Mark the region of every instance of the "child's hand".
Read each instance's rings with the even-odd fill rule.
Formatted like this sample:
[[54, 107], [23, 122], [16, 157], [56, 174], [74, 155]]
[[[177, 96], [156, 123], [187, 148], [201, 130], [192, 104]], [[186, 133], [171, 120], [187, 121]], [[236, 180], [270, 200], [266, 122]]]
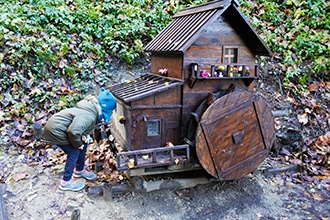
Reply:
[[90, 135], [85, 135], [83, 136], [82, 137], [82, 141], [87, 144], [90, 144], [94, 142], [92, 138], [91, 139]]

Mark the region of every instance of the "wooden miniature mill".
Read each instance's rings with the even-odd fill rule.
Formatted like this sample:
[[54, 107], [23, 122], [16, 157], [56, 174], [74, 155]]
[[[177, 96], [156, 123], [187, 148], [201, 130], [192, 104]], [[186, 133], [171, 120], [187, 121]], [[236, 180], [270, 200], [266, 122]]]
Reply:
[[137, 170], [145, 176], [155, 168], [163, 168], [168, 172], [192, 170], [198, 167], [205, 170], [214, 177], [223, 180], [231, 180], [240, 178], [255, 170], [267, 156], [274, 140], [274, 124], [273, 115], [264, 100], [253, 91], [254, 82], [258, 75], [258, 67], [256, 63], [256, 56], [271, 56], [271, 52], [241, 12], [237, 1], [213, 1], [197, 6], [184, 9], [175, 14], [171, 23], [152, 40], [144, 49], [151, 53], [151, 73], [139, 77], [129, 82], [122, 83], [109, 88], [117, 100], [117, 106], [112, 117], [112, 132], [116, 140], [124, 150], [118, 153], [118, 166], [120, 170], [128, 170], [132, 173]]

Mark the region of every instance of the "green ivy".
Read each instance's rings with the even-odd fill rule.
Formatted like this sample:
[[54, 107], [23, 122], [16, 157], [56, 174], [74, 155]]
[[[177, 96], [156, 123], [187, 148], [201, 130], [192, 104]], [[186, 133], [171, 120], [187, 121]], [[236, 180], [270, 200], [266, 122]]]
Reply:
[[[49, 113], [73, 105], [84, 94], [94, 88], [91, 82], [101, 85], [112, 77], [111, 57], [116, 57], [132, 65], [143, 53], [143, 47], [169, 23], [174, 13], [181, 8], [204, 2], [200, 0], [177, 1], [145, 0], [102, 0], [98, 1], [82, 0], [69, 1], [57, 0], [0, 0], [0, 81], [1, 85], [0, 96], [4, 101], [5, 105], [0, 105], [1, 109], [10, 119], [9, 115], [20, 117], [30, 111], [34, 112], [47, 109]], [[71, 90], [68, 95], [66, 90]]]
[[267, 44], [275, 54], [275, 59], [285, 67], [279, 74], [283, 74], [285, 78], [285, 86], [289, 85], [295, 77], [299, 83], [307, 84], [309, 79], [313, 77], [319, 77], [323, 80], [329, 80], [330, 58], [330, 37], [329, 33], [330, 27], [330, 2], [319, 0], [288, 0], [284, 1], [268, 0], [260, 0], [250, 1], [244, 0], [241, 7], [244, 13], [250, 20], [253, 25], [258, 31]]
[[[116, 57], [132, 65], [143, 53], [143, 47], [163, 29], [171, 20], [173, 15], [179, 10], [188, 6], [203, 3], [203, 0], [170, 1], [154, 0], [101, 0], [97, 1], [83, 0], [68, 1], [58, 0], [0, 0], [0, 69], [1, 97], [6, 97], [2, 94], [11, 94], [14, 100], [24, 102], [25, 106], [19, 105], [12, 102], [2, 108], [6, 113], [11, 112], [20, 115], [25, 112], [28, 107], [37, 111], [38, 106], [47, 109], [57, 109], [72, 105], [73, 101], [78, 99], [93, 86], [85, 81], [101, 84], [112, 77], [111, 57]], [[270, 0], [260, 0], [248, 1], [241, 1], [241, 9], [274, 53], [274, 58], [283, 68], [278, 72], [285, 76], [284, 82], [289, 85], [292, 80], [297, 78], [296, 82], [305, 84], [315, 75], [329, 81], [330, 58], [330, 39], [329, 35], [330, 25], [330, 18], [329, 2], [318, 0], [288, 0], [284, 1]], [[72, 90], [70, 97], [65, 99], [59, 97], [64, 86]], [[27, 95], [37, 87], [41, 87], [38, 93]], [[13, 109], [7, 109], [10, 105]]]

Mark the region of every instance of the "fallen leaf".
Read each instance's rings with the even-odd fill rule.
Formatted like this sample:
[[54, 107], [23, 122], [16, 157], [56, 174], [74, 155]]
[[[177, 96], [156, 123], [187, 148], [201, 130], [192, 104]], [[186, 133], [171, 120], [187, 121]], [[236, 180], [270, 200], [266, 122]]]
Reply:
[[135, 165], [135, 160], [133, 159], [129, 159], [127, 165], [129, 169], [133, 168]]
[[61, 60], [59, 63], [59, 68], [63, 69], [64, 68], [66, 64], [65, 64], [64, 60]]
[[314, 199], [314, 200], [318, 201], [322, 201], [325, 199], [318, 193], [313, 193], [312, 195]]
[[308, 86], [307, 90], [310, 92], [314, 92], [318, 91], [319, 87], [319, 85], [315, 82], [314, 82]]
[[149, 155], [147, 153], [146, 155], [142, 155], [142, 159], [145, 160], [149, 159]]
[[298, 115], [297, 114], [298, 121], [304, 125], [306, 125], [308, 122], [308, 116], [305, 112], [304, 114]]
[[260, 213], [256, 213], [256, 215], [258, 219], [262, 219], [263, 217], [264, 216]]
[[29, 175], [25, 172], [23, 171], [19, 171], [15, 173], [13, 177], [14, 181], [17, 182], [21, 180], [26, 179], [24, 178], [28, 176]]

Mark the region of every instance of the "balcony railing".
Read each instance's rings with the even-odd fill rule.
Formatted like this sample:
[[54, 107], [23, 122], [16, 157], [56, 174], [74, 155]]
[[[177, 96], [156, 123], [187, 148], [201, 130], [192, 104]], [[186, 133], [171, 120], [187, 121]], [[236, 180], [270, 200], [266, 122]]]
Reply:
[[216, 79], [237, 78], [255, 78], [257, 75], [257, 65], [247, 64], [241, 64], [237, 63], [231, 64], [225, 63], [227, 64], [217, 64], [206, 67], [204, 66], [202, 67], [196, 63], [192, 63], [191, 65], [190, 63], [190, 73], [192, 78], [203, 79]]

